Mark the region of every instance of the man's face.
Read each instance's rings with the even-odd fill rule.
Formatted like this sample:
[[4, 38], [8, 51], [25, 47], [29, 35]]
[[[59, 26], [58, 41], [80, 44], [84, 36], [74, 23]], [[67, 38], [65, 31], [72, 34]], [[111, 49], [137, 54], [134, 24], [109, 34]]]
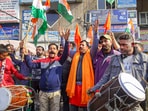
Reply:
[[133, 48], [133, 46], [132, 41], [126, 40], [119, 40], [120, 50], [121, 53], [127, 55], [130, 53], [131, 53], [131, 52]]
[[7, 46], [7, 49], [9, 53], [13, 53], [12, 52], [11, 46]]
[[6, 59], [7, 55], [8, 57], [8, 52], [4, 52], [6, 53], [1, 53], [0, 56], [0, 60], [2, 60]]
[[44, 53], [44, 52], [41, 47], [37, 47], [39, 48], [36, 48], [36, 55], [39, 57], [43, 55]]
[[88, 47], [86, 43], [87, 42], [81, 42], [80, 44], [80, 48], [79, 49], [80, 53], [86, 53], [87, 49], [88, 51]]
[[112, 45], [112, 41], [103, 37], [100, 39], [102, 46], [102, 51], [105, 52], [110, 52]]
[[48, 50], [49, 54], [49, 57], [52, 58], [56, 57], [58, 52], [58, 50], [55, 45], [51, 45]]

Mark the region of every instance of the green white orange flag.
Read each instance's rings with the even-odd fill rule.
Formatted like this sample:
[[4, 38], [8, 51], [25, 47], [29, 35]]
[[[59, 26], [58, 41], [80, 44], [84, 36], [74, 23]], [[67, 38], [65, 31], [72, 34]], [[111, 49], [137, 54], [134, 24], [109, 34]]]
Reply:
[[67, 0], [59, 0], [58, 8], [58, 12], [69, 22], [71, 23], [73, 18], [70, 8], [69, 3], [68, 5]]
[[32, 9], [31, 13], [32, 17], [32, 19], [31, 20], [34, 26], [34, 30], [33, 35], [34, 33], [33, 37], [35, 46], [36, 45], [37, 45], [38, 40], [41, 35], [44, 35], [47, 28], [47, 19], [45, 14], [45, 10], [43, 8], [41, 0], [33, 0]]
[[116, 0], [105, 0], [112, 5], [112, 3]]
[[104, 29], [104, 34], [106, 34], [107, 30], [110, 30], [111, 28], [111, 15], [109, 10], [106, 20], [106, 21], [104, 25], [105, 31]]
[[76, 24], [76, 27], [74, 39], [76, 45], [77, 51], [79, 50], [80, 42], [81, 42], [81, 38], [78, 24]]
[[126, 29], [125, 28], [125, 32], [130, 33], [134, 33], [134, 29], [135, 31], [134, 26], [132, 19], [130, 19], [128, 23], [128, 25]]

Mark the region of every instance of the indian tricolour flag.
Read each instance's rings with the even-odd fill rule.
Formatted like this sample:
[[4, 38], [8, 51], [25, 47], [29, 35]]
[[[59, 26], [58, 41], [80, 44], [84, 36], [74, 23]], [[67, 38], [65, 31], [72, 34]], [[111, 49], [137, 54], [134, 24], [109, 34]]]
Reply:
[[134, 25], [132, 19], [130, 19], [128, 23], [127, 28], [126, 27], [125, 32], [130, 33], [132, 33], [133, 35], [135, 28], [134, 30]]
[[58, 8], [58, 12], [69, 22], [71, 23], [73, 18], [70, 8], [69, 3], [68, 5], [67, 0], [59, 0]]
[[47, 28], [47, 19], [45, 14], [45, 10], [43, 8], [41, 0], [34, 0], [32, 6], [32, 12], [31, 10], [32, 19], [31, 20], [34, 26], [34, 29], [33, 34], [35, 34], [31, 37], [34, 39], [34, 44], [37, 45], [37, 42], [40, 36], [40, 35], [44, 35]]

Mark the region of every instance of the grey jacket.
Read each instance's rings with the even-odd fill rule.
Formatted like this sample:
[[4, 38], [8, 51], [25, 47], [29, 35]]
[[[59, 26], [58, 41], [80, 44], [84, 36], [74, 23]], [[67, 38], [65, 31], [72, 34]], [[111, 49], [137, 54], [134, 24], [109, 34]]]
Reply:
[[[132, 75], [142, 84], [145, 89], [146, 85], [143, 79], [142, 80], [142, 76], [147, 82], [148, 80], [148, 55], [147, 55], [143, 53], [137, 53], [133, 55], [133, 60], [132, 71]], [[116, 55], [112, 57], [111, 60], [111, 61], [104, 74], [100, 81], [91, 89], [94, 91], [101, 88], [101, 86], [105, 84], [107, 82], [113, 78], [117, 76], [122, 72], [123, 72], [121, 65], [123, 62], [122, 60], [123, 60], [121, 55]], [[119, 61], [121, 61], [121, 64], [120, 63]]]

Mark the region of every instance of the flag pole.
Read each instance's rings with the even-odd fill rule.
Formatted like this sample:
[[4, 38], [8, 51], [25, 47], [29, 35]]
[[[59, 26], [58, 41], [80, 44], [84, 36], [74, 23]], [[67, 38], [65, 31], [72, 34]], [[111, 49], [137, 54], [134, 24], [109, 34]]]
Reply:
[[112, 25], [112, 3], [111, 3], [110, 16], [111, 25], [110, 23], [111, 27], [110, 25], [110, 31], [113, 32], [111, 31], [112, 27], [111, 29]]

